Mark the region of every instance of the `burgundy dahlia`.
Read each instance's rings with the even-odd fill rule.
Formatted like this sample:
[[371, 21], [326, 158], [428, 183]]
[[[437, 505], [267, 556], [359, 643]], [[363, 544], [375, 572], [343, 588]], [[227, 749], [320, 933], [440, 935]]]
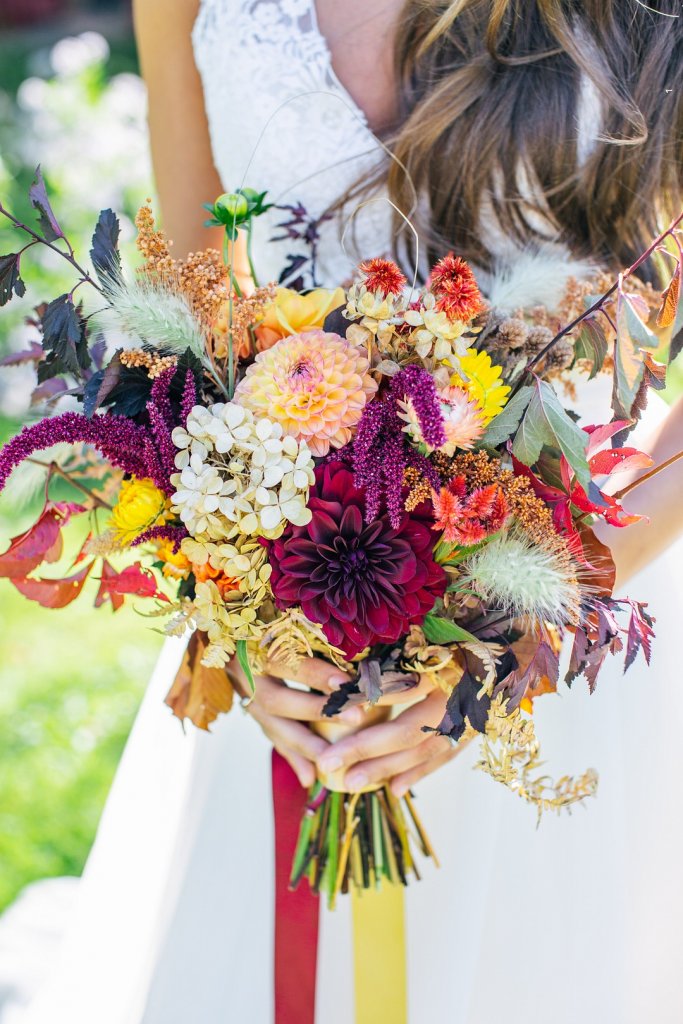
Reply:
[[373, 644], [394, 642], [408, 632], [410, 626], [420, 622], [445, 590], [446, 578], [442, 568], [433, 559], [434, 536], [426, 506], [402, 517], [397, 527], [392, 526], [386, 511], [370, 523], [364, 522], [365, 489], [355, 487], [353, 471], [343, 463], [333, 462], [319, 467], [308, 504], [314, 516], [306, 527], [289, 526], [283, 536], [270, 544], [271, 582], [278, 608], [301, 606], [308, 619], [321, 625], [328, 640], [351, 658]]

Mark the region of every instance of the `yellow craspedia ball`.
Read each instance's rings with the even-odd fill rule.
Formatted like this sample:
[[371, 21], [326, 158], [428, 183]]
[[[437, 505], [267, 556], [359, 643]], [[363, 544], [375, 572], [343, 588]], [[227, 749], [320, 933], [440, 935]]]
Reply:
[[461, 387], [478, 406], [486, 423], [490, 422], [505, 406], [511, 389], [503, 384], [501, 367], [492, 365], [492, 360], [487, 352], [469, 349], [465, 355], [457, 357], [461, 372], [453, 375], [450, 380], [451, 387]]
[[117, 539], [123, 546], [127, 546], [152, 527], [163, 524], [166, 520], [168, 503], [166, 497], [160, 489], [148, 478], [139, 479], [134, 477], [123, 482], [117, 503], [112, 512], [110, 526], [116, 534]]

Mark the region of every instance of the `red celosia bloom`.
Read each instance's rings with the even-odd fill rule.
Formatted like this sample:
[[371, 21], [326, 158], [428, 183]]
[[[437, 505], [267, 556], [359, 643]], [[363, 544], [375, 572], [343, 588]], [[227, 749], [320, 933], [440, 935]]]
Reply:
[[435, 521], [434, 529], [442, 530], [445, 542], [466, 546], [476, 544], [497, 531], [503, 526], [509, 515], [508, 505], [501, 488], [496, 483], [478, 489], [467, 495], [464, 477], [457, 477], [439, 492], [433, 492], [433, 502]]
[[406, 279], [395, 262], [390, 260], [379, 258], [374, 258], [361, 263], [359, 269], [365, 276], [364, 284], [370, 292], [380, 292], [385, 299], [389, 294], [398, 294], [406, 283]]
[[376, 643], [392, 643], [408, 632], [411, 624], [419, 624], [446, 590], [445, 571], [434, 561], [432, 523], [428, 502], [409, 514], [404, 513], [395, 528], [386, 512], [369, 523], [364, 521], [365, 489], [356, 487], [352, 470], [344, 463], [334, 462], [318, 467], [308, 506], [314, 514], [311, 523], [304, 527], [288, 526], [282, 537], [269, 544], [272, 589], [278, 608], [300, 606], [308, 619], [321, 625], [328, 640], [351, 658]]
[[431, 273], [429, 286], [436, 299], [436, 309], [445, 312], [449, 318], [466, 323], [472, 319], [486, 307], [476, 282], [474, 275], [468, 264], [461, 258], [450, 253], [436, 264]]

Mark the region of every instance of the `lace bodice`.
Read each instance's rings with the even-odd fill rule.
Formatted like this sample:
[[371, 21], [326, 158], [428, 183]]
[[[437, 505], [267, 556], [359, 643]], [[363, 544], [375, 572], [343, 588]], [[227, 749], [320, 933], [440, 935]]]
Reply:
[[[256, 263], [263, 281], [279, 279], [284, 269], [292, 281], [302, 275], [305, 283], [335, 286], [348, 280], [359, 259], [389, 254], [393, 248], [391, 207], [380, 196], [359, 210], [357, 201], [332, 219], [320, 220], [331, 206], [367, 172], [388, 158], [364, 115], [334, 72], [330, 51], [318, 25], [314, 0], [202, 0], [193, 35], [196, 62], [202, 77], [215, 163], [226, 191], [245, 185], [269, 192], [269, 200], [292, 209], [273, 209], [256, 223]], [[480, 228], [500, 258], [500, 266], [493, 275], [478, 272], [480, 285], [498, 308], [554, 304], [562, 297], [568, 276], [580, 277], [594, 269], [589, 263], [572, 261], [550, 222], [538, 216], [534, 226], [545, 241], [542, 251], [530, 257], [502, 233], [486, 203]], [[586, 77], [579, 97], [577, 131], [579, 161], [585, 160], [599, 135], [602, 109], [596, 91]], [[520, 166], [519, 187], [522, 195], [533, 191], [533, 185]], [[356, 209], [344, 248], [339, 242], [352, 210]], [[425, 211], [421, 206], [416, 219], [418, 230]], [[307, 262], [313, 240], [316, 260]]]
[[[391, 209], [379, 201], [363, 208], [354, 219], [343, 249], [339, 243], [344, 217], [317, 222], [341, 195], [382, 159], [382, 149], [363, 115], [333, 71], [330, 52], [318, 26], [314, 0], [203, 0], [193, 34], [196, 61], [202, 78], [215, 163], [225, 189], [230, 190], [243, 185], [268, 191], [270, 201], [299, 208], [292, 211], [273, 209], [256, 225], [257, 264], [263, 279], [277, 279], [285, 267], [292, 267], [292, 277], [302, 273], [307, 284], [311, 284], [314, 271], [318, 284], [337, 285], [349, 277], [359, 256], [382, 255], [391, 249]], [[297, 266], [296, 257], [306, 258], [312, 250], [304, 240], [293, 236], [301, 231], [318, 236], [316, 265]], [[268, 246], [262, 244], [276, 236], [281, 240]], [[301, 205], [314, 223], [307, 223]], [[289, 221], [290, 229], [277, 226]]]

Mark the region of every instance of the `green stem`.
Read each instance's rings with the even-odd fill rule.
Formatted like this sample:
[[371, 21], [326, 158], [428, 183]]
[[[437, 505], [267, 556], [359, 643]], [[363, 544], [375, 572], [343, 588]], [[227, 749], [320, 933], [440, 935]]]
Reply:
[[247, 256], [250, 272], [255, 289], [259, 287], [252, 255], [252, 223], [250, 219], [246, 227], [247, 236]]
[[112, 512], [112, 506], [99, 497], [97, 494], [90, 490], [75, 479], [55, 462], [47, 463], [37, 459], [30, 457], [25, 460], [28, 463], [38, 466], [47, 470], [46, 487], [46, 500], [50, 482], [53, 476], [58, 476], [70, 485], [91, 499], [94, 503], [96, 508], [101, 508]]
[[327, 847], [328, 853], [326, 869], [326, 879], [328, 895], [328, 901], [332, 901], [334, 897], [338, 866], [339, 846], [339, 826], [341, 803], [344, 798], [344, 794], [337, 792], [331, 792], [329, 797], [330, 801], [330, 811], [327, 840]]
[[[300, 880], [306, 865], [306, 861], [315, 817], [319, 812], [305, 812], [302, 818], [299, 835], [293, 861], [290, 879], [290, 887], [294, 888]], [[316, 782], [309, 792], [309, 800], [313, 801], [319, 794], [321, 787], [320, 782]]]
[[233, 294], [239, 294], [238, 287], [234, 272], [234, 238], [229, 236], [227, 228], [224, 240], [224, 260], [228, 268], [229, 276], [228, 321], [228, 383], [227, 396], [229, 401], [233, 399], [235, 388], [234, 343], [233, 325], [234, 305]]

